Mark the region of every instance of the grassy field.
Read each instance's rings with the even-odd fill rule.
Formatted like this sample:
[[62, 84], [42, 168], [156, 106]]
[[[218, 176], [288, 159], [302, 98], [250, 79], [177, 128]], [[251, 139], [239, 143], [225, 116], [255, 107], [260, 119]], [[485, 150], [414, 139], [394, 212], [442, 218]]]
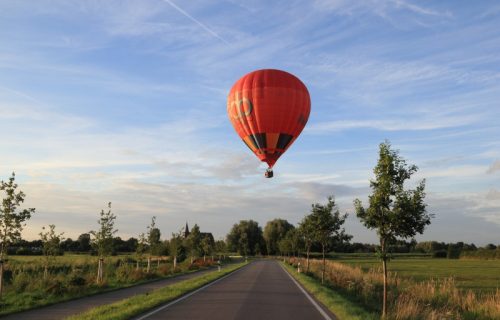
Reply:
[[[411, 258], [405, 257], [396, 257], [388, 263], [389, 272], [396, 272], [398, 276], [403, 277], [411, 278], [416, 281], [423, 281], [433, 279], [441, 279], [451, 277], [455, 279], [457, 286], [461, 289], [470, 289], [476, 292], [491, 292], [500, 287], [500, 260], [473, 260], [451, 259], [441, 259], [422, 257], [415, 257]], [[339, 262], [361, 267], [365, 271], [371, 268], [381, 268], [381, 262], [374, 257], [362, 257], [341, 256], [331, 260]]]

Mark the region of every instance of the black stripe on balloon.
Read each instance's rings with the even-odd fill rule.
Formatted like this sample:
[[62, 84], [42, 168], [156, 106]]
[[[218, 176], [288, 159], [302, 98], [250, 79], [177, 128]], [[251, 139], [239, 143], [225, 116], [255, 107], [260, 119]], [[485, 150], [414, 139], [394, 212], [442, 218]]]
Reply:
[[266, 134], [264, 133], [259, 133], [257, 134], [253, 134], [250, 136], [253, 142], [257, 149], [261, 149], [266, 148], [267, 145], [266, 140]]
[[286, 148], [293, 138], [293, 136], [288, 134], [283, 134], [282, 132], [279, 136], [276, 148], [279, 149], [286, 149]]

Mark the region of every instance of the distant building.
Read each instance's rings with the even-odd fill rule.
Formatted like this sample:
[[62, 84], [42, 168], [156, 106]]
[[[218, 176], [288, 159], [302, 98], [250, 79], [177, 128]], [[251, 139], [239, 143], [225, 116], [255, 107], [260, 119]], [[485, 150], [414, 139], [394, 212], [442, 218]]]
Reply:
[[188, 223], [186, 222], [184, 233], [184, 238], [187, 238], [188, 237], [190, 232], [189, 231]]

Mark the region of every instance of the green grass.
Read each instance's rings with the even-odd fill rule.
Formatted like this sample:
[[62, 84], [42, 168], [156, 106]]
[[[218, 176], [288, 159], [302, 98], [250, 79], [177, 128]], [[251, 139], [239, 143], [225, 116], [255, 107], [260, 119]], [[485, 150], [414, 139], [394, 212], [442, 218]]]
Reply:
[[217, 279], [246, 265], [246, 263], [239, 263], [241, 264], [231, 265], [222, 270], [221, 272], [215, 271], [205, 275], [184, 281], [159, 289], [147, 294], [138, 295], [115, 303], [98, 307], [81, 314], [69, 317], [68, 320], [94, 320], [92, 319], [109, 320], [128, 319], [177, 298]]
[[301, 273], [297, 273], [295, 269], [291, 266], [282, 262], [280, 262], [293, 277], [311, 294], [319, 301], [323, 304], [340, 319], [351, 320], [363, 320], [378, 319], [380, 318], [378, 314], [372, 313], [363, 308], [361, 305], [350, 300], [346, 297], [329, 288], [322, 285], [321, 282], [314, 278]]
[[[431, 279], [441, 279], [453, 276], [459, 289], [471, 289], [477, 293], [484, 292], [491, 292], [500, 287], [500, 260], [477, 260], [447, 259], [425, 258], [426, 257], [415, 258], [397, 257], [388, 262], [388, 271], [395, 272], [401, 277], [411, 278], [416, 281], [423, 281]], [[374, 257], [369, 257], [355, 258], [347, 256], [342, 256], [337, 259], [332, 260], [351, 265], [360, 266], [363, 270], [367, 270], [371, 268], [381, 268], [381, 262]]]

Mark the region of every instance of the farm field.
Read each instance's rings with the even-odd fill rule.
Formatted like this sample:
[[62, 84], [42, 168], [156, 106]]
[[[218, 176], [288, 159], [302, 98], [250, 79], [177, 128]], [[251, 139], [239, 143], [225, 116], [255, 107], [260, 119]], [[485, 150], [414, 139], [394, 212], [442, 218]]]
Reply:
[[[492, 292], [499, 288], [500, 290], [500, 260], [474, 260], [452, 259], [440, 259], [424, 257], [394, 257], [388, 264], [389, 271], [395, 273], [401, 277], [409, 277], [416, 281], [423, 281], [433, 279], [440, 279], [453, 277], [458, 288], [463, 289], [470, 289], [476, 292]], [[381, 263], [376, 257], [360, 257], [341, 256], [331, 260], [354, 266], [358, 266], [365, 270], [372, 268], [381, 268]]]

